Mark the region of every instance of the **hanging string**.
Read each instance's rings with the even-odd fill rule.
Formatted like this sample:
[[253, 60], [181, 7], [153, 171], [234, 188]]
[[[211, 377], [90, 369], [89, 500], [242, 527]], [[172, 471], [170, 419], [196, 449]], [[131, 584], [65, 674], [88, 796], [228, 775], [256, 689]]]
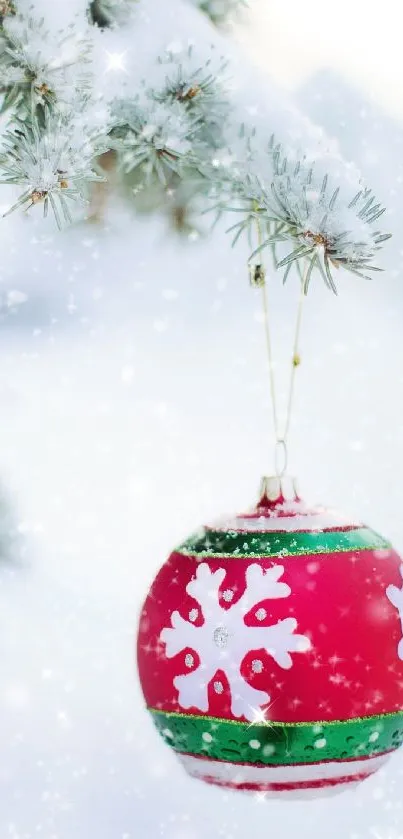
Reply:
[[[300, 364], [300, 357], [299, 348], [303, 309], [306, 272], [300, 278], [300, 291], [293, 345], [293, 350], [291, 362], [291, 370], [288, 394], [287, 407], [283, 434], [280, 430], [279, 416], [277, 408], [277, 399], [269, 312], [269, 300], [265, 269], [263, 265], [256, 265], [252, 267], [251, 278], [253, 285], [261, 287], [262, 293], [263, 317], [269, 373], [270, 393], [273, 416], [274, 433], [276, 442], [275, 449], [275, 469], [277, 476], [283, 475], [286, 470], [288, 457], [287, 444], [291, 421], [295, 389], [296, 371]], [[261, 221], [256, 207], [256, 224], [258, 247], [262, 245]]]
[[296, 325], [295, 329], [291, 371], [289, 389], [289, 393], [285, 425], [283, 439], [287, 440], [290, 427], [295, 387], [296, 371], [300, 364], [300, 355], [299, 350], [301, 327], [302, 322], [303, 304], [306, 296], [304, 291], [305, 283], [305, 277], [301, 277], [300, 282], [300, 292], [297, 313]]
[[[269, 319], [269, 306], [268, 293], [266, 281], [265, 270], [262, 266], [255, 266], [261, 269], [260, 283], [262, 291], [262, 296], [264, 320], [263, 319], [266, 343], [266, 347], [269, 366], [270, 388], [274, 430], [276, 438], [278, 441], [279, 427], [274, 370], [272, 347]], [[262, 244], [262, 240], [261, 223], [258, 215], [256, 221], [258, 244], [259, 248]]]

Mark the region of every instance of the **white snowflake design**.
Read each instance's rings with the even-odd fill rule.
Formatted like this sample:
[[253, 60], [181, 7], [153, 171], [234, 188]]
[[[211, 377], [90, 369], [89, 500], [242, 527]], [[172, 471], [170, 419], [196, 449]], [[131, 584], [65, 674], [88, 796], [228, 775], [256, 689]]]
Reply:
[[[386, 590], [386, 595], [389, 600], [398, 610], [402, 628], [402, 634], [403, 632], [403, 585], [400, 589], [394, 585], [389, 585]], [[403, 637], [399, 642], [397, 650], [399, 659], [403, 660]], [[400, 567], [400, 573], [403, 579], [403, 563]]]
[[[241, 674], [240, 669], [246, 654], [264, 649], [281, 668], [288, 669], [292, 667], [291, 652], [306, 652], [311, 646], [308, 636], [293, 633], [298, 625], [295, 618], [289, 617], [269, 626], [247, 627], [243, 618], [258, 604], [268, 599], [287, 598], [292, 591], [286, 583], [278, 581], [284, 572], [284, 566], [276, 565], [265, 571], [257, 564], [249, 565], [246, 574], [246, 590], [236, 603], [225, 610], [220, 604], [219, 591], [226, 575], [225, 569], [220, 568], [213, 573], [206, 562], [197, 567], [196, 577], [187, 584], [186, 590], [198, 603], [201, 608], [204, 620], [202, 626], [196, 626], [183, 618], [177, 610], [171, 614], [171, 627], [162, 629], [160, 637], [166, 648], [166, 656], [170, 658], [189, 648], [197, 653], [200, 663], [192, 672], [176, 676], [173, 683], [179, 694], [178, 701], [183, 709], [194, 707], [203, 712], [208, 712], [208, 686], [219, 669], [225, 672], [231, 692], [231, 711], [236, 718], [243, 716], [250, 721], [254, 720], [260, 708], [270, 701], [270, 695], [251, 686]], [[260, 608], [253, 613], [259, 619]]]

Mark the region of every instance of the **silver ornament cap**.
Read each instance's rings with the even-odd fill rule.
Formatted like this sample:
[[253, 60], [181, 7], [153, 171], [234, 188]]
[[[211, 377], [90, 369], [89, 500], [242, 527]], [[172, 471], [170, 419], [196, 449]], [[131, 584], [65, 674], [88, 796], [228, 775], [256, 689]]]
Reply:
[[287, 475], [279, 476], [266, 476], [262, 477], [260, 487], [260, 504], [267, 502], [272, 504], [279, 503], [286, 501], [299, 501], [300, 497], [298, 492], [297, 483], [295, 478]]

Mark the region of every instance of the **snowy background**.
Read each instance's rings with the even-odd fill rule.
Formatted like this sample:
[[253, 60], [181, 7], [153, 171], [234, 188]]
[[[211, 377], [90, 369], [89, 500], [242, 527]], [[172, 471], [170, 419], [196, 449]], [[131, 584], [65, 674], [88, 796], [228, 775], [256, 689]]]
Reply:
[[[245, 247], [232, 250], [222, 228], [211, 238], [177, 242], [162, 220], [135, 219], [115, 205], [103, 230], [83, 224], [59, 233], [39, 218], [11, 217], [0, 226], [0, 327], [1, 475], [18, 520], [23, 563], [16, 571], [4, 566], [0, 578], [0, 839], [244, 839], [246, 834], [309, 839], [389, 839], [403, 836], [402, 756], [395, 756], [384, 771], [342, 797], [289, 804], [222, 792], [188, 779], [160, 740], [143, 709], [133, 656], [137, 615], [151, 579], [173, 546], [202, 522], [254, 502], [260, 476], [271, 468], [267, 374], [259, 299], [248, 284]], [[338, 279], [339, 295], [336, 299], [317, 281], [311, 291], [303, 318], [302, 357], [291, 437], [291, 464], [307, 499], [342, 506], [388, 536], [403, 551], [401, 470], [403, 465], [402, 254], [400, 231], [403, 206], [402, 128], [389, 96], [370, 98], [373, 65], [378, 61], [371, 18], [353, 16], [351, 24], [368, 76], [359, 76], [344, 58], [341, 41], [336, 60], [310, 41], [311, 72], [304, 66], [302, 85], [286, 77], [287, 93], [276, 90], [273, 70], [256, 76], [256, 85], [273, 101], [289, 99], [338, 141], [345, 157], [359, 164], [379, 197], [389, 208], [388, 225], [395, 235], [385, 249], [386, 272], [369, 284], [345, 275]], [[284, 290], [278, 277], [272, 287], [278, 386], [284, 401], [297, 291], [292, 282]], [[242, 60], [264, 62], [259, 44], [267, 27], [267, 51], [273, 41], [285, 60], [298, 42], [299, 17], [283, 26], [257, 3], [243, 47], [249, 52], [254, 31], [257, 53]], [[318, 13], [319, 3], [304, 3], [306, 15]], [[349, 56], [350, 32], [344, 48]], [[391, 20], [391, 38], [398, 22]]]

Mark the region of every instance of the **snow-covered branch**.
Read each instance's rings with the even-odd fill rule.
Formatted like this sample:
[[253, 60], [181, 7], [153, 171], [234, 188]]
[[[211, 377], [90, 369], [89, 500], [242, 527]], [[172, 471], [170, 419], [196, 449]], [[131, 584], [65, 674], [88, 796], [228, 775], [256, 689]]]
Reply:
[[[70, 219], [69, 201], [84, 196], [91, 181], [98, 178], [97, 155], [111, 149], [117, 173], [134, 202], [147, 195], [150, 207], [168, 203], [183, 217], [187, 206], [197, 198], [200, 210], [213, 203], [223, 212], [235, 209], [239, 215], [232, 228], [235, 241], [245, 230], [254, 235], [259, 227], [256, 255], [270, 246], [285, 280], [293, 265], [297, 265], [307, 289], [314, 271], [335, 291], [334, 271], [341, 267], [364, 278], [378, 270], [377, 254], [390, 234], [379, 230], [378, 220], [384, 211], [356, 172], [336, 154], [321, 155], [304, 146], [303, 120], [289, 109], [277, 146], [270, 138], [277, 117], [273, 104], [270, 118], [264, 115], [264, 106], [239, 102], [240, 74], [236, 83], [230, 77], [237, 69], [226, 56], [226, 43], [199, 12], [206, 12], [218, 23], [240, 3], [235, 0], [188, 0], [189, 20], [206, 29], [206, 35], [190, 46], [190, 29], [187, 38], [175, 42], [159, 35], [160, 19], [183, 28], [185, 5], [179, 0], [172, 0], [168, 11], [161, 0], [75, 0], [81, 10], [62, 31], [57, 31], [49, 9], [49, 21], [40, 14], [51, 0], [35, 0], [27, 15], [27, 0], [0, 0], [0, 87], [3, 113], [8, 121], [0, 152], [0, 181], [21, 186], [22, 192], [12, 209], [43, 203], [46, 213], [50, 205], [59, 224]], [[172, 2], [177, 4], [178, 17], [173, 13]], [[212, 31], [218, 42], [211, 44]]]
[[38, 204], [43, 204], [45, 216], [50, 206], [54, 213], [58, 226], [62, 226], [63, 220], [71, 224], [72, 218], [68, 203], [73, 199], [85, 199], [88, 183], [95, 180], [103, 180], [94, 168], [94, 152], [105, 150], [100, 139], [93, 130], [85, 127], [73, 113], [68, 111], [63, 114], [57, 113], [47, 116], [43, 127], [34, 119], [30, 125], [19, 121], [4, 135], [0, 160], [0, 182], [20, 186], [22, 191], [16, 203], [8, 212], [11, 212], [19, 207], [29, 208]]
[[[269, 144], [266, 163], [267, 175], [255, 174], [255, 162], [252, 151], [249, 162], [242, 172], [235, 172], [232, 189], [235, 205], [231, 207], [227, 198], [224, 208], [234, 210], [241, 217], [229, 230], [233, 235], [235, 243], [245, 231], [251, 236], [257, 231], [261, 242], [251, 254], [251, 261], [269, 247], [274, 255], [275, 266], [282, 271], [285, 282], [294, 264], [298, 266], [300, 275], [304, 277], [305, 293], [314, 271], [318, 272], [328, 287], [336, 294], [334, 272], [341, 267], [365, 279], [371, 279], [370, 273], [382, 270], [376, 264], [377, 256], [384, 242], [390, 238], [390, 234], [380, 230], [378, 221], [385, 211], [367, 186], [358, 181], [337, 175], [338, 158], [329, 158], [330, 168], [336, 171], [329, 175], [324, 168], [293, 149], [288, 149], [287, 156], [281, 145], [275, 143], [273, 136]], [[276, 256], [276, 245], [287, 252], [280, 258]], [[231, 180], [225, 172], [226, 181], [231, 185]]]
[[38, 107], [50, 109], [62, 102], [69, 102], [78, 95], [86, 96], [92, 87], [91, 68], [91, 42], [87, 32], [83, 31], [73, 24], [65, 31], [54, 33], [48, 30], [44, 20], [16, 14], [9, 15], [4, 19], [0, 32], [0, 46], [1, 88], [4, 96], [2, 106], [3, 111], [13, 107], [18, 117], [29, 120]]

